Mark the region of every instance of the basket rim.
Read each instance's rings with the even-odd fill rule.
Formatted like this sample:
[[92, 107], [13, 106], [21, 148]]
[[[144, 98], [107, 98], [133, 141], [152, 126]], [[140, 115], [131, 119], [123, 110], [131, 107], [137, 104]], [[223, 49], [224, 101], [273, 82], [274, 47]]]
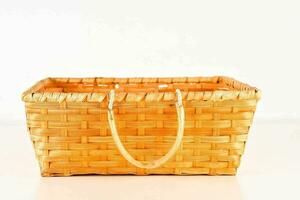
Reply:
[[[257, 88], [249, 85], [227, 76], [220, 76], [202, 77], [199, 76], [195, 77], [136, 77], [132, 78], [104, 77], [73, 78], [57, 77], [49, 77], [39, 81], [22, 93], [21, 98], [24, 102], [58, 102], [60, 103], [65, 101], [70, 102], [101, 102], [107, 100], [107, 98], [109, 91], [105, 92], [45, 92], [41, 91], [47, 84], [55, 82], [60, 83], [69, 83], [78, 84], [82, 83], [87, 84], [107, 84], [113, 86], [120, 84], [144, 84], [150, 83], [165, 84], [212, 83], [222, 83], [231, 88], [228, 90], [199, 91], [182, 91], [182, 96], [184, 101], [202, 100], [205, 101], [217, 101], [241, 99], [254, 99], [259, 100], [261, 96], [261, 91]], [[116, 102], [126, 101], [130, 102], [149, 101], [171, 101], [176, 99], [173, 92], [161, 90], [153, 91], [119, 91], [116, 88]]]

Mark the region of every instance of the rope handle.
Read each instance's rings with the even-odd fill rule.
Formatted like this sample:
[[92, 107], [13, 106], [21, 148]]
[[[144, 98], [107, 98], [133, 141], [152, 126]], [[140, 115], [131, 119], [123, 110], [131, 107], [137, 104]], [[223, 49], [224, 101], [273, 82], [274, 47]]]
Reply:
[[184, 109], [182, 103], [182, 97], [181, 93], [179, 89], [176, 89], [177, 102], [175, 103], [177, 112], [178, 120], [178, 126], [176, 139], [174, 143], [170, 149], [164, 156], [157, 160], [151, 161], [139, 161], [132, 157], [129, 153], [125, 148], [121, 141], [117, 130], [116, 127], [115, 119], [113, 109], [113, 104], [115, 95], [115, 91], [111, 90], [109, 94], [108, 111], [108, 119], [110, 128], [112, 135], [112, 137], [118, 149], [123, 157], [130, 163], [137, 167], [142, 168], [150, 169], [157, 168], [164, 164], [165, 163], [175, 154], [181, 143], [183, 138], [184, 132], [184, 128], [185, 116]]

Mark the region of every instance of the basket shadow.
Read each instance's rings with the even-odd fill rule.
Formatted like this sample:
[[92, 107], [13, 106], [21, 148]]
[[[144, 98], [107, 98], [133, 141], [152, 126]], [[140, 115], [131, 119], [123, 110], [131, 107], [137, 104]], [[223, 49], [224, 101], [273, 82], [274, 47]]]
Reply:
[[117, 199], [129, 199], [133, 200], [138, 199], [191, 199], [197, 198], [218, 200], [223, 199], [237, 200], [242, 199], [240, 188], [237, 177], [233, 176], [167, 176], [154, 175], [156, 176], [87, 176], [63, 177], [41, 178], [40, 183], [37, 189], [36, 197], [43, 200], [56, 199], [58, 200], [63, 199], [108, 199], [112, 200]]

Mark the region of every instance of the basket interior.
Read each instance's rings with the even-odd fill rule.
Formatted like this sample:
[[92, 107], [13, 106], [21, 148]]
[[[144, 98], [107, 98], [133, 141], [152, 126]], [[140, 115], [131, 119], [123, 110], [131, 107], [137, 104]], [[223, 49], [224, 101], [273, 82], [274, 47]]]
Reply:
[[257, 89], [250, 86], [230, 78], [224, 77], [198, 77], [196, 78], [48, 78], [40, 82], [33, 87], [30, 91], [32, 93], [56, 92], [57, 93], [87, 93], [108, 92], [112, 89], [116, 89], [122, 92], [172, 92], [177, 88], [183, 91], [214, 91], [218, 90], [223, 91], [248, 90], [253, 90]]

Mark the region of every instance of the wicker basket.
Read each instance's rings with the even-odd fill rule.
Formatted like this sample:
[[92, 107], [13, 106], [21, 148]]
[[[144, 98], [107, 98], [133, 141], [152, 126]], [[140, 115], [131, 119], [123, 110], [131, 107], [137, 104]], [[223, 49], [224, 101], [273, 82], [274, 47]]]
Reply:
[[241, 159], [260, 93], [258, 89], [226, 77], [183, 77], [181, 78], [48, 78], [40, 81], [21, 95], [26, 107], [27, 125], [39, 164], [42, 176], [67, 176], [81, 174], [135, 174], [139, 175], [156, 174], [171, 174], [182, 175], [186, 174], [235, 175]]

